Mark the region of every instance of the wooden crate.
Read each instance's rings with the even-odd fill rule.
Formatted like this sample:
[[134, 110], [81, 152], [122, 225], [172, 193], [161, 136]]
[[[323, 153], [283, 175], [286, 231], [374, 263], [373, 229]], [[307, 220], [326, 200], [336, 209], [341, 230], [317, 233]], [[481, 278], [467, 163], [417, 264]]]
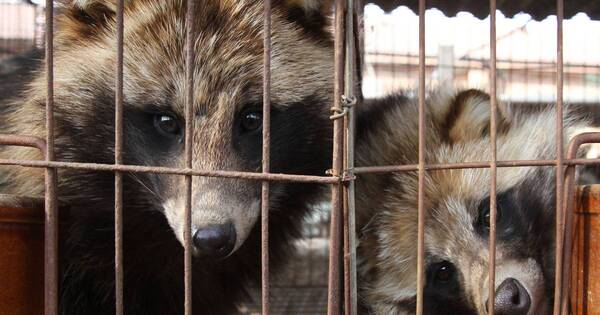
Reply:
[[573, 315], [585, 315], [600, 314], [600, 185], [578, 186], [576, 211], [574, 221], [574, 227], [575, 235], [573, 247], [573, 260], [571, 278], [571, 303]]
[[37, 199], [4, 195], [0, 194], [0, 315], [20, 315], [43, 314], [44, 294], [44, 206], [43, 200]]
[[[44, 208], [43, 199], [0, 195], [0, 315], [20, 315], [43, 314], [44, 296]], [[571, 278], [571, 303], [573, 315], [600, 314], [600, 185], [578, 186], [575, 219], [575, 234], [573, 250], [573, 260]], [[63, 207], [59, 220], [64, 221], [66, 212]]]

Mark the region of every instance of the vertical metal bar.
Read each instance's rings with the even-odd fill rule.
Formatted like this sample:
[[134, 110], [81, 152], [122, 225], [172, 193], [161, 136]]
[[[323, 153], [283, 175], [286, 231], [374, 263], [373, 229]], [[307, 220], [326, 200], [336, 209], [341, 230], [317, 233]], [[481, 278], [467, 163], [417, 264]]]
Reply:
[[355, 5], [354, 0], [347, 0], [346, 7], [345, 50], [345, 74], [344, 91], [345, 101], [347, 108], [347, 114], [345, 117], [345, 129], [344, 176], [351, 180], [344, 187], [344, 196], [346, 200], [343, 204], [344, 210], [344, 288], [345, 314], [350, 315], [357, 314], [356, 259], [355, 220], [355, 204], [354, 165], [354, 149], [355, 111], [354, 104], [356, 103], [355, 88], [355, 42], [354, 21]]
[[[330, 232], [328, 280], [328, 315], [340, 315], [340, 273], [339, 269], [340, 265], [340, 246], [341, 240], [340, 218], [342, 207], [342, 188], [340, 183], [332, 184], [332, 192]], [[335, 51], [334, 58], [335, 67], [334, 86], [334, 93], [333, 112], [342, 112], [341, 99], [342, 95], [344, 64], [344, 0], [335, 0], [335, 24], [334, 47]], [[343, 164], [343, 121], [340, 119], [333, 119], [333, 142], [332, 165], [331, 175], [339, 178]]]
[[[271, 84], [271, 20], [271, 0], [264, 0], [264, 18], [263, 35], [264, 39], [263, 84], [263, 125], [262, 168], [262, 173], [269, 173], [270, 169], [270, 120], [271, 98], [270, 94]], [[262, 181], [261, 211], [261, 249], [262, 271], [262, 314], [267, 315], [270, 313], [270, 306], [269, 299], [270, 295], [269, 262], [269, 181]]]
[[[562, 208], [565, 221], [565, 226], [564, 233], [565, 237], [564, 246], [562, 251], [563, 263], [562, 269], [563, 279], [560, 293], [562, 298], [561, 305], [561, 314], [570, 314], [568, 310], [570, 295], [571, 267], [571, 263], [573, 247], [574, 230], [573, 226], [575, 206], [576, 202], [575, 197], [575, 179], [576, 165], [568, 165], [565, 172], [564, 192], [564, 196]], [[567, 159], [575, 158], [579, 145], [573, 148], [570, 144], [567, 154]]]
[[419, 140], [418, 147], [418, 224], [417, 251], [417, 297], [416, 314], [421, 315], [423, 312], [423, 294], [424, 272], [424, 236], [425, 216], [424, 212], [425, 176], [425, 107], [425, 38], [425, 0], [419, 0], [419, 79], [418, 102], [418, 113], [419, 117], [418, 136]]
[[497, 129], [497, 87], [496, 54], [497, 50], [496, 43], [496, 0], [490, 0], [490, 104], [491, 112], [490, 123], [490, 143], [491, 151], [490, 174], [490, 217], [488, 271], [488, 314], [494, 314], [495, 290], [495, 274], [496, 252], [496, 228], [497, 206], [497, 149], [496, 145]]
[[[118, 0], [116, 13], [117, 29], [117, 56], [116, 75], [115, 98], [115, 165], [122, 164], [123, 132], [123, 58], [124, 42], [123, 38], [124, 32], [124, 0]], [[123, 251], [122, 247], [123, 198], [122, 172], [115, 171], [115, 216], [114, 220], [115, 228], [115, 302], [116, 315], [123, 315]]]
[[[195, 55], [194, 51], [195, 35], [195, 10], [196, 0], [187, 0], [185, 52], [186, 50], [186, 62], [185, 66], [186, 86], [185, 119], [185, 160], [186, 168], [191, 169], [193, 166], [193, 133], [194, 123], [193, 119], [194, 115], [194, 65]], [[185, 175], [185, 192], [184, 227], [183, 231], [184, 235], [184, 286], [185, 290], [184, 307], [185, 315], [192, 315], [192, 285], [191, 232], [192, 183], [192, 175]]]
[[[45, 271], [45, 315], [58, 314], [58, 224], [56, 197], [57, 174], [56, 169], [50, 168], [45, 168]], [[45, 114], [46, 114], [46, 145], [45, 160], [48, 162], [54, 160], [54, 89], [53, 40], [53, 0], [46, 0], [46, 46], [45, 50], [46, 58], [46, 72], [47, 90]]]
[[563, 32], [564, 4], [564, 0], [557, 0], [556, 4], [557, 16], [557, 52], [556, 75], [557, 102], [556, 115], [556, 188], [556, 254], [554, 304], [553, 313], [557, 315], [561, 314], [561, 310], [562, 292], [561, 292], [563, 277], [563, 266], [562, 253], [564, 249], [564, 229], [565, 225], [563, 211], [563, 187], [564, 181], [563, 126]]
[[33, 4], [34, 8], [32, 21], [33, 29], [32, 47], [36, 49], [38, 37], [39, 36], [38, 31], [39, 33], [37, 22], [37, 16], [38, 12], [39, 4]]

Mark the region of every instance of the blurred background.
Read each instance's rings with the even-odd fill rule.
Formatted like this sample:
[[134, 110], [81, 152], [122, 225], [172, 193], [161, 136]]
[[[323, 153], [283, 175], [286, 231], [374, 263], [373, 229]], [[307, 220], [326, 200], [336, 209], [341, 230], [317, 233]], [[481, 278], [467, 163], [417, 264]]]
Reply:
[[[497, 43], [498, 95], [502, 101], [532, 104], [556, 102], [555, 76], [556, 48], [556, 17], [552, 16], [536, 21], [531, 15], [522, 13], [509, 18], [499, 12], [497, 16]], [[489, 85], [489, 18], [479, 19], [467, 12], [460, 12], [454, 17], [447, 17], [439, 10], [433, 9], [426, 12], [426, 69], [427, 86], [434, 88], [441, 85], [448, 85], [458, 88], [481, 88], [486, 90]], [[370, 3], [365, 9], [365, 65], [363, 89], [365, 97], [377, 97], [402, 89], [416, 88], [418, 69], [418, 16], [406, 7], [399, 7], [388, 13]], [[584, 13], [580, 13], [564, 22], [564, 67], [565, 71], [564, 102], [572, 104], [600, 104], [600, 21], [593, 21]]]

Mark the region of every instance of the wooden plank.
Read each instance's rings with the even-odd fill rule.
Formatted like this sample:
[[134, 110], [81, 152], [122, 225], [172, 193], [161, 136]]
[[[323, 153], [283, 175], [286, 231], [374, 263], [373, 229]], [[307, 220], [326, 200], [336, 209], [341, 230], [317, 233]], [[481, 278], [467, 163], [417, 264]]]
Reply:
[[571, 278], [571, 298], [572, 314], [577, 315], [600, 314], [600, 185], [592, 185], [588, 186], [580, 186], [577, 190], [577, 201], [575, 217], [575, 234], [573, 250], [573, 260]]
[[43, 314], [44, 300], [44, 223], [44, 211], [43, 200], [4, 195], [0, 195], [0, 282], [2, 289], [0, 296], [0, 315], [18, 315]]

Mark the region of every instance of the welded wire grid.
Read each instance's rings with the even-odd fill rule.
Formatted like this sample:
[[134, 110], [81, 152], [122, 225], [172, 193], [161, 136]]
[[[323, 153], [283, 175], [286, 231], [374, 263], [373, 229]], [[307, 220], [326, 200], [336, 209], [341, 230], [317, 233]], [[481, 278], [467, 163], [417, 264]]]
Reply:
[[[395, 171], [418, 171], [418, 226], [417, 249], [417, 297], [416, 314], [423, 314], [424, 256], [424, 178], [426, 170], [468, 168], [473, 167], [490, 169], [490, 225], [489, 252], [488, 313], [494, 314], [495, 278], [495, 259], [497, 200], [497, 167], [506, 167], [552, 165], [556, 167], [556, 260], [554, 302], [554, 314], [567, 314], [569, 278], [562, 275], [570, 270], [569, 253], [565, 252], [565, 244], [570, 244], [572, 217], [565, 226], [565, 216], [570, 217], [568, 210], [573, 200], [573, 173], [569, 178], [569, 182], [566, 199], [568, 202], [564, 203], [564, 165], [570, 165], [577, 164], [575, 156], [578, 145], [571, 152], [569, 161], [565, 160], [563, 150], [563, 36], [564, 0], [556, 0], [557, 27], [556, 32], [557, 39], [556, 54], [556, 91], [557, 95], [556, 110], [556, 159], [547, 161], [534, 160], [510, 161], [497, 161], [496, 139], [497, 113], [498, 96], [497, 91], [497, 70], [496, 0], [489, 0], [490, 27], [489, 58], [490, 76], [489, 80], [491, 116], [490, 125], [490, 135], [491, 161], [478, 163], [463, 163], [432, 165], [425, 165], [424, 157], [425, 135], [424, 121], [426, 61], [425, 56], [425, 0], [419, 0], [419, 62], [418, 69], [419, 83], [418, 87], [419, 125], [419, 160], [417, 165], [365, 167], [355, 169], [356, 173], [383, 173]], [[590, 141], [598, 140], [597, 135], [585, 135], [594, 139], [586, 139]], [[576, 137], [572, 143], [582, 142], [582, 137]], [[574, 173], [574, 167], [570, 166], [569, 170]], [[587, 160], [594, 163], [599, 162]]]
[[[53, 54], [53, 21], [54, 9], [52, 0], [46, 0], [46, 12], [45, 16], [47, 92], [46, 111], [46, 138], [44, 143], [37, 140], [18, 136], [1, 136], [0, 141], [6, 145], [17, 145], [34, 146], [44, 150], [45, 161], [1, 160], [0, 164], [46, 168], [45, 179], [46, 234], [45, 241], [45, 314], [58, 314], [58, 293], [57, 244], [58, 228], [56, 202], [56, 172], [58, 168], [68, 168], [115, 172], [115, 305], [117, 314], [123, 314], [123, 251], [122, 247], [123, 201], [122, 172], [143, 172], [181, 175], [185, 176], [184, 275], [185, 290], [184, 307], [186, 315], [192, 314], [191, 204], [192, 200], [192, 176], [250, 179], [262, 181], [261, 231], [262, 245], [262, 314], [269, 314], [269, 266], [268, 245], [269, 241], [268, 218], [269, 181], [289, 181], [332, 184], [335, 198], [331, 221], [335, 231], [330, 246], [332, 254], [330, 261], [328, 306], [329, 314], [338, 314], [340, 309], [340, 255], [341, 226], [339, 221], [341, 210], [341, 187], [339, 176], [341, 172], [343, 148], [341, 140], [343, 133], [342, 121], [337, 118], [333, 119], [336, 140], [332, 176], [311, 176], [269, 173], [270, 103], [271, 25], [271, 4], [269, 0], [264, 1], [264, 16], [263, 119], [263, 160], [261, 173], [229, 171], [205, 171], [193, 169], [193, 148], [194, 74], [194, 51], [196, 0], [188, 0], [186, 17], [185, 64], [186, 89], [185, 108], [185, 168], [143, 167], [122, 164], [123, 136], [123, 64], [124, 0], [118, 0], [116, 14], [117, 43], [115, 48], [117, 57], [115, 95], [115, 165], [54, 161], [54, 137], [53, 96], [54, 88], [53, 75], [54, 71]], [[336, 31], [336, 45], [341, 53], [337, 55], [338, 65], [336, 69], [336, 90], [339, 96], [333, 109], [340, 109], [341, 87], [343, 83], [343, 24]], [[338, 11], [336, 15], [338, 23], [343, 23], [344, 4], [342, 0], [338, 0], [336, 4]]]
[[[425, 82], [426, 78], [425, 13], [425, 0], [419, 0], [419, 83], [418, 87], [419, 129], [419, 160], [417, 165], [401, 165], [353, 167], [353, 111], [354, 97], [353, 84], [355, 68], [353, 54], [355, 50], [354, 43], [353, 20], [355, 6], [352, 1], [335, 0], [334, 61], [335, 65], [334, 98], [331, 118], [333, 122], [333, 146], [332, 167], [329, 176], [312, 176], [269, 173], [271, 29], [271, 3], [267, 0], [264, 5], [263, 129], [263, 163], [261, 173], [193, 169], [192, 142], [193, 133], [194, 39], [196, 35], [194, 27], [196, 0], [188, 0], [186, 20], [186, 41], [185, 168], [137, 166], [122, 164], [123, 92], [123, 56], [124, 0], [119, 0], [117, 7], [117, 54], [115, 100], [115, 165], [54, 161], [53, 71], [53, 0], [46, 0], [46, 71], [47, 75], [46, 134], [45, 145], [38, 140], [19, 137], [0, 137], [2, 144], [35, 146], [45, 150], [45, 161], [0, 160], [0, 164], [45, 168], [45, 209], [46, 213], [45, 262], [45, 314], [58, 314], [58, 300], [56, 174], [57, 169], [65, 168], [115, 172], [115, 260], [116, 312], [123, 315], [122, 214], [122, 172], [160, 173], [185, 176], [186, 189], [184, 242], [185, 314], [192, 315], [191, 242], [191, 215], [192, 181], [194, 176], [248, 179], [262, 181], [261, 235], [262, 239], [262, 313], [270, 314], [270, 289], [268, 245], [269, 240], [268, 215], [269, 181], [286, 181], [331, 184], [331, 204], [327, 309], [327, 314], [356, 314], [356, 303], [354, 259], [351, 253], [354, 242], [353, 216], [353, 186], [354, 174], [417, 171], [419, 179], [418, 206], [418, 237], [417, 242], [418, 264], [416, 314], [422, 314], [423, 308], [425, 211], [424, 206], [424, 178], [428, 170], [476, 168], [491, 168], [490, 195], [491, 223], [489, 243], [489, 296], [494, 297], [496, 190], [497, 167], [556, 166], [556, 273], [554, 314], [567, 314], [569, 277], [562, 277], [570, 268], [569, 254], [564, 249], [570, 243], [573, 191], [572, 174], [575, 165], [594, 164], [600, 163], [597, 159], [590, 160], [576, 159], [574, 152], [581, 143], [599, 141], [599, 136], [592, 134], [577, 138], [572, 142], [568, 158], [564, 158], [562, 117], [563, 107], [563, 0], [556, 1], [557, 23], [556, 102], [556, 160], [497, 161], [496, 150], [497, 101], [496, 48], [496, 0], [490, 0], [490, 35], [491, 149], [491, 161], [427, 165], [424, 156], [426, 130], [425, 125]], [[568, 183], [565, 187], [564, 166], [568, 167]], [[489, 298], [489, 312], [493, 313], [493, 298]]]

